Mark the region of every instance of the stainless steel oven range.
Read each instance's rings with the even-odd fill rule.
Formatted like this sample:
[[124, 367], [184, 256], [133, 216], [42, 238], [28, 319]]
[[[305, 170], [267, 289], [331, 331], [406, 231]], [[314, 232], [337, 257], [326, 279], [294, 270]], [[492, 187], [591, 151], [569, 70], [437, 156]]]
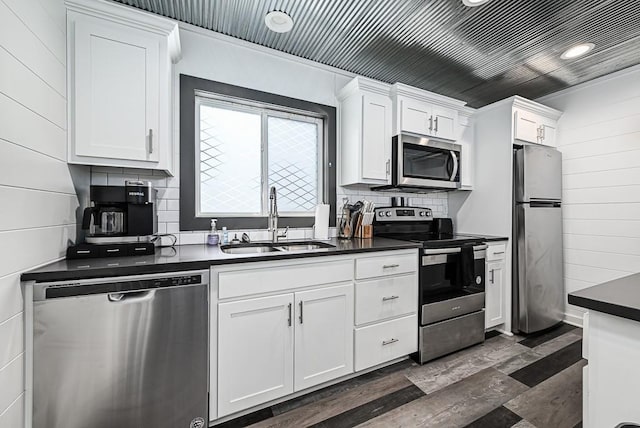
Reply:
[[448, 218], [433, 218], [431, 210], [427, 208], [403, 206], [376, 208], [373, 235], [421, 243], [419, 283], [419, 349], [416, 359], [420, 364], [458, 350], [484, 341], [485, 309], [485, 263], [486, 245], [481, 237], [454, 234], [452, 220]]

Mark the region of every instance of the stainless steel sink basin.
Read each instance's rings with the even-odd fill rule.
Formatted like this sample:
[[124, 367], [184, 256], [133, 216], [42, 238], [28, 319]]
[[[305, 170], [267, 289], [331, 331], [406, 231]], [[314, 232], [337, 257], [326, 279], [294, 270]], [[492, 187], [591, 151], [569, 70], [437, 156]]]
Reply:
[[311, 241], [306, 242], [302, 242], [280, 243], [275, 244], [277, 248], [283, 251], [308, 251], [324, 249], [333, 248], [334, 246], [330, 244], [326, 243]]
[[221, 250], [225, 253], [230, 254], [244, 254], [267, 253], [277, 252], [281, 250], [276, 248], [269, 243], [265, 244], [245, 244], [227, 245], [221, 246]]
[[249, 254], [266, 253], [285, 252], [306, 251], [323, 250], [335, 247], [328, 243], [313, 241], [297, 241], [299, 242], [257, 243], [246, 243], [225, 245], [221, 246], [221, 250], [225, 253], [230, 254]]

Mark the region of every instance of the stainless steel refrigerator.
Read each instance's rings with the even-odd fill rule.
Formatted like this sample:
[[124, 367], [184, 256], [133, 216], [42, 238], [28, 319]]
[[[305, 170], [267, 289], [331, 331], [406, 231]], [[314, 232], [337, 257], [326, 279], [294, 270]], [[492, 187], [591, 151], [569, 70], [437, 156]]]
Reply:
[[533, 333], [550, 327], [562, 321], [564, 309], [563, 238], [561, 199], [562, 195], [562, 157], [560, 152], [551, 148], [534, 145], [527, 145], [514, 151], [514, 224], [513, 291], [513, 328], [515, 332]]

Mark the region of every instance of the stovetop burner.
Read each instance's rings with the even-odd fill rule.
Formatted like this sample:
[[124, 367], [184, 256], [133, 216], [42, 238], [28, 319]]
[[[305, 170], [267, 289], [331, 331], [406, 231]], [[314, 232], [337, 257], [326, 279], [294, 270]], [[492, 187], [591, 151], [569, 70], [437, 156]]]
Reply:
[[480, 237], [453, 233], [453, 224], [451, 218], [433, 218], [431, 209], [425, 208], [401, 206], [403, 207], [383, 207], [375, 209], [374, 235], [401, 240], [420, 243], [425, 248], [442, 248], [467, 244], [481, 244], [484, 240]]

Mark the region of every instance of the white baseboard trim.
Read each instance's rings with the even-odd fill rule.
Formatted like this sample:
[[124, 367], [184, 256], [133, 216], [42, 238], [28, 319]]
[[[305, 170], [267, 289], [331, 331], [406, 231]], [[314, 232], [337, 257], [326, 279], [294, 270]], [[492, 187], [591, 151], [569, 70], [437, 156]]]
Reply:
[[583, 319], [581, 316], [565, 313], [564, 316], [564, 322], [571, 325], [582, 328], [583, 326]]

